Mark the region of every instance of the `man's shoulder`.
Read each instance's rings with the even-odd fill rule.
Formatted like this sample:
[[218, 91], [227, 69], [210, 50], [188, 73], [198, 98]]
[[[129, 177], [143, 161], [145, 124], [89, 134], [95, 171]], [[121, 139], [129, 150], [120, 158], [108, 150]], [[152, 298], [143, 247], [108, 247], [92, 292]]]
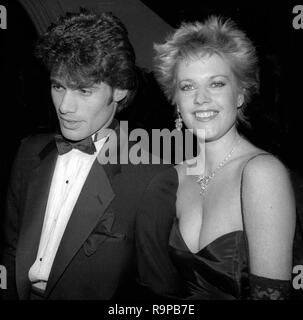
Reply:
[[53, 134], [49, 133], [44, 133], [40, 134], [30, 135], [21, 140], [15, 158], [17, 162], [21, 161], [26, 163], [35, 162], [35, 159], [38, 159], [40, 154], [53, 139]]
[[156, 164], [151, 163], [149, 164], [133, 164], [129, 163], [131, 164], [121, 166], [122, 168], [121, 172], [124, 177], [129, 185], [134, 189], [145, 189], [150, 182], [157, 176], [162, 172], [173, 166], [170, 164], [162, 164], [164, 163]]
[[[121, 165], [121, 174], [117, 176], [119, 183], [119, 189], [123, 195], [122, 194], [122, 199], [127, 199], [127, 206], [130, 206], [131, 210], [133, 213], [137, 212], [137, 209], [141, 204], [144, 195], [146, 191], [156, 178], [163, 172], [168, 170], [168, 169], [173, 166], [165, 164], [129, 164], [125, 165]], [[122, 200], [123, 203], [126, 200]]]
[[54, 134], [50, 133], [42, 133], [40, 134], [30, 135], [22, 139], [20, 143], [20, 149], [25, 152], [33, 154], [36, 154], [40, 152], [53, 140]]
[[142, 178], [149, 180], [161, 172], [168, 169], [169, 168], [173, 166], [170, 164], [160, 163], [152, 164], [154, 163], [144, 164], [138, 163], [140, 164], [134, 164], [122, 165], [122, 173], [124, 172], [127, 174], [135, 175], [133, 176], [139, 178], [143, 179]]

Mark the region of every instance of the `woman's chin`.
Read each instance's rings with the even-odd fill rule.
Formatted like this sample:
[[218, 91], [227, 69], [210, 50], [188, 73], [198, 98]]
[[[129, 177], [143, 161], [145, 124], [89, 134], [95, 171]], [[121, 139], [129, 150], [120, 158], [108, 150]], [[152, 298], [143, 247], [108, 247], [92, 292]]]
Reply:
[[215, 137], [216, 136], [214, 132], [211, 132], [213, 131], [208, 129], [210, 128], [206, 128], [200, 129], [202, 128], [197, 128], [193, 131], [198, 140], [198, 141], [205, 142], [210, 141], [208, 140], [213, 140]]

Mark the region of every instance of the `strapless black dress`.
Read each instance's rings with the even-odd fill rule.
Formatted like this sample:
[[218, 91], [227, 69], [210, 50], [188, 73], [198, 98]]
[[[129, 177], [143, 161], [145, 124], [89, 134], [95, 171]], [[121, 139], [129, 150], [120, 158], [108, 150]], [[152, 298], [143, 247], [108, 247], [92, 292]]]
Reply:
[[196, 253], [191, 252], [184, 241], [180, 232], [177, 219], [175, 219], [171, 230], [169, 242], [169, 248], [171, 257], [179, 272], [183, 281], [182, 287], [183, 294], [185, 299], [214, 300], [223, 300], [240, 299], [248, 295], [249, 288], [248, 273], [248, 266], [246, 245], [243, 231], [234, 231], [221, 236]]

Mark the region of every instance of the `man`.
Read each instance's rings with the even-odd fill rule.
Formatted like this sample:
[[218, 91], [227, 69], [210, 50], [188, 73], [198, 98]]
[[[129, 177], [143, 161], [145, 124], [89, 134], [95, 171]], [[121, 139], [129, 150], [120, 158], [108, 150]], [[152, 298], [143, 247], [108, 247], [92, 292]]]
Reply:
[[112, 141], [109, 150], [125, 148], [125, 141], [111, 139], [113, 133], [119, 137], [119, 127], [114, 120], [115, 112], [127, 105], [136, 88], [135, 56], [124, 26], [116, 17], [108, 13], [97, 15], [83, 11], [79, 14], [68, 14], [51, 27], [39, 41], [36, 52], [50, 71], [52, 97], [58, 118], [62, 135], [39, 135], [25, 139], [22, 143], [15, 161], [8, 191], [7, 212], [5, 239], [5, 251], [1, 263], [6, 266], [8, 273], [8, 289], [2, 291], [5, 299], [107, 299], [136, 297], [134, 246], [134, 225], [136, 210], [146, 186], [161, 166], [105, 163], [109, 154], [102, 152], [108, 141]]

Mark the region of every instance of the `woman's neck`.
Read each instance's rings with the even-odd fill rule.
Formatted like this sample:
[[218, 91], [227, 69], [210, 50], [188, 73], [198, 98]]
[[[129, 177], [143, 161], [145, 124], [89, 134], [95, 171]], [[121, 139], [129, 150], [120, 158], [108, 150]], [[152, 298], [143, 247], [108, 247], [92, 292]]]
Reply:
[[217, 140], [209, 141], [200, 144], [200, 149], [203, 151], [200, 154], [200, 156], [204, 157], [205, 161], [204, 163], [205, 167], [205, 171], [204, 175], [209, 175], [216, 170], [216, 169], [227, 157], [231, 157], [230, 153], [233, 153], [238, 142], [240, 138], [240, 136], [237, 131], [235, 127], [233, 127], [223, 136]]

